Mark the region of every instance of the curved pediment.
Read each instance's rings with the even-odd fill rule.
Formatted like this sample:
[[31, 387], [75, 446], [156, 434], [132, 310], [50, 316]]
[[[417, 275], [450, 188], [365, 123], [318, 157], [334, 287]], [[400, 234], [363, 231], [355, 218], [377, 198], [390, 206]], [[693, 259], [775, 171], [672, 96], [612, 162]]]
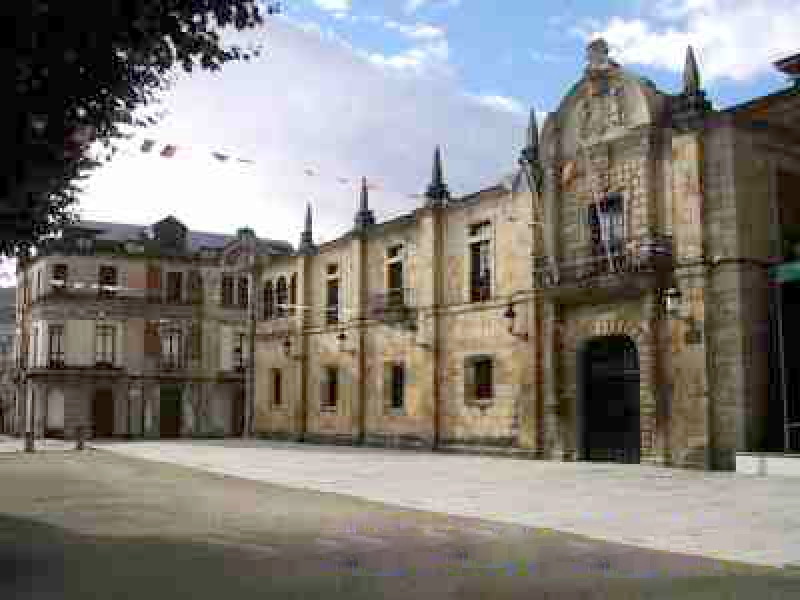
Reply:
[[552, 156], [558, 146], [563, 157], [574, 156], [581, 147], [624, 137], [630, 130], [659, 122], [666, 98], [653, 83], [622, 68], [607, 56], [607, 47], [601, 39], [590, 44], [589, 61], [583, 76], [562, 100], [557, 110], [549, 114], [542, 131], [542, 144], [546, 156]]

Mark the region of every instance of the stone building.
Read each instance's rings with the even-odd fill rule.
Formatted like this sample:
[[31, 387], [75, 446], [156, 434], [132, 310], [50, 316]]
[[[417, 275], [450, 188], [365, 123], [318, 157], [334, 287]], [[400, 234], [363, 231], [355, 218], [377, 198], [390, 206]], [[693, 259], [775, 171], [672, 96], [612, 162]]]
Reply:
[[256, 239], [250, 230], [240, 230], [236, 237], [190, 231], [171, 215], [150, 227], [80, 221], [29, 258], [19, 261], [17, 305], [19, 360], [16, 419], [18, 433], [34, 430], [37, 436], [73, 436], [78, 427], [88, 428], [95, 437], [127, 436], [170, 437], [193, 435], [238, 435], [244, 426], [244, 402], [250, 274], [223, 262], [252, 237], [260, 257], [292, 253], [291, 244]]
[[15, 290], [12, 286], [7, 288], [0, 288], [0, 433], [12, 433], [14, 425], [15, 390], [13, 381], [14, 373], [14, 352], [15, 312]]
[[261, 274], [257, 345], [256, 430], [265, 436], [387, 445], [511, 447], [545, 459], [618, 461], [734, 469], [737, 453], [769, 449], [797, 451], [800, 440], [791, 431], [800, 416], [799, 378], [788, 357], [794, 299], [787, 283], [791, 276], [784, 248], [790, 240], [800, 184], [800, 96], [796, 82], [797, 56], [777, 64], [796, 80], [789, 88], [729, 109], [715, 110], [705, 96], [693, 52], [688, 49], [682, 90], [674, 95], [615, 63], [602, 39], [588, 44], [586, 69], [539, 131], [533, 118], [519, 172], [493, 187], [462, 198], [449, 197], [438, 151], [424, 205], [404, 216], [376, 224], [365, 184], [352, 230], [339, 239], [315, 246], [312, 239], [310, 206], [298, 252], [274, 258]]

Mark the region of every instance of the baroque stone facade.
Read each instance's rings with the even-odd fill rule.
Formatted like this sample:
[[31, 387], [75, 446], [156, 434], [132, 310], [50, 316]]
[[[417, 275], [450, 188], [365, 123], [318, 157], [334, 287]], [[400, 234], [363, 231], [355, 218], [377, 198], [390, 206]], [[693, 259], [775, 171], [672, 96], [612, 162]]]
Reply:
[[[770, 370], [783, 360], [771, 342], [784, 336], [773, 333], [769, 267], [785, 258], [774, 250], [786, 221], [778, 215], [792, 202], [786, 182], [800, 174], [800, 102], [796, 86], [727, 110], [713, 110], [700, 86], [699, 69], [689, 48], [682, 91], [671, 95], [611, 60], [604, 40], [591, 42], [585, 72], [539, 130], [532, 121], [519, 173], [498, 185], [463, 198], [449, 198], [438, 151], [425, 205], [405, 216], [376, 225], [363, 189], [353, 229], [340, 239], [313, 247], [309, 217], [299, 253], [274, 259], [261, 276], [266, 319], [259, 321], [257, 340], [256, 430], [266, 436], [388, 445], [513, 447], [543, 458], [613, 460], [723, 469], [734, 469], [736, 453], [768, 447], [775, 421], [785, 420], [797, 398], [782, 396], [787, 410], [770, 390]], [[280, 278], [296, 282], [291, 302], [277, 300], [273, 292]]]

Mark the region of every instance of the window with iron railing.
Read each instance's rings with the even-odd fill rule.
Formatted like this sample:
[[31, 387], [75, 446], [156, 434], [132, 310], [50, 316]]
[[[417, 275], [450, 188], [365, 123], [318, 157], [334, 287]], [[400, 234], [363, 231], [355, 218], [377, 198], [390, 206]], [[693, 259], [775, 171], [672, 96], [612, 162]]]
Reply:
[[161, 334], [161, 360], [162, 368], [167, 369], [178, 369], [183, 367], [183, 338], [182, 331], [176, 327], [166, 327]]
[[289, 300], [287, 283], [285, 277], [282, 276], [278, 278], [276, 288], [276, 301], [275, 314], [276, 318], [285, 318], [288, 314], [288, 309], [287, 309]]
[[98, 279], [99, 289], [99, 295], [105, 297], [112, 297], [116, 294], [117, 278], [117, 269], [113, 266], [101, 266], [99, 269]]
[[233, 277], [229, 275], [223, 275], [221, 279], [221, 295], [220, 304], [224, 307], [229, 307], [233, 306], [233, 300], [234, 284]]
[[339, 316], [339, 279], [330, 279], [327, 281], [326, 296], [326, 324], [330, 325], [338, 323], [340, 319]]
[[182, 302], [183, 273], [179, 272], [167, 272], [167, 290], [166, 299], [168, 303], [177, 304]]
[[275, 316], [274, 295], [274, 291], [272, 281], [265, 282], [263, 293], [263, 307], [264, 319], [267, 320], [273, 319]]
[[113, 367], [115, 360], [115, 326], [111, 325], [97, 324], [95, 332], [95, 365], [99, 367]]
[[238, 372], [244, 372], [246, 365], [245, 346], [246, 334], [242, 333], [236, 334], [235, 343], [233, 350], [233, 369]]
[[48, 329], [49, 344], [48, 345], [48, 364], [49, 368], [60, 368], [64, 367], [64, 325], [50, 325]]
[[238, 280], [238, 307], [245, 310], [248, 306], [249, 296], [249, 283], [247, 277], [240, 277]]
[[587, 222], [591, 243], [590, 252], [592, 257], [601, 257], [609, 254], [614, 255], [622, 253], [624, 249], [625, 226], [624, 221], [624, 205], [622, 196], [616, 193], [606, 195], [600, 202], [590, 204], [587, 208]]

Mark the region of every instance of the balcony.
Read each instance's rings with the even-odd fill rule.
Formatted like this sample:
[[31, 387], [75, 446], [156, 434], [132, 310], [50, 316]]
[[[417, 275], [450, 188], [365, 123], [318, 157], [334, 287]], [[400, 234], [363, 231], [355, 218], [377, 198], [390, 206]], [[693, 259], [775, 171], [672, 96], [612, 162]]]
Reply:
[[561, 301], [588, 299], [594, 296], [603, 296], [605, 300], [625, 296], [636, 296], [645, 290], [668, 286], [672, 269], [672, 239], [667, 236], [648, 236], [625, 240], [620, 251], [606, 255], [577, 257], [551, 262], [545, 257], [534, 257], [533, 271], [534, 287], [543, 291], [546, 295]]
[[389, 289], [384, 292], [375, 294], [371, 297], [369, 305], [369, 318], [391, 325], [401, 324], [414, 326], [416, 322], [416, 306], [414, 289], [410, 288]]
[[159, 370], [167, 372], [173, 372], [180, 371], [186, 368], [186, 364], [182, 357], [175, 355], [161, 355], [158, 362]]

